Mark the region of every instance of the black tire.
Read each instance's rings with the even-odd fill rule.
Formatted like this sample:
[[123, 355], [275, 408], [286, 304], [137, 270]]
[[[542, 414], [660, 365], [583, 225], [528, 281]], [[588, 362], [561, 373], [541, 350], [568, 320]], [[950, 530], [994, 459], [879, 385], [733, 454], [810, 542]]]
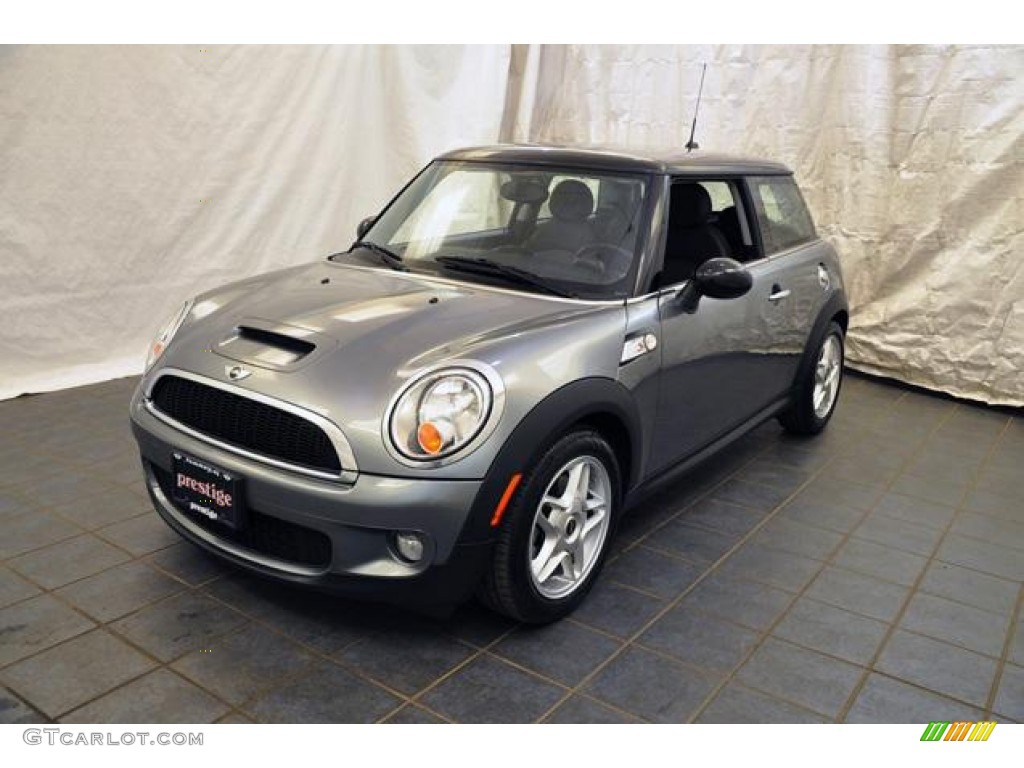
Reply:
[[[586, 429], [573, 432], [555, 442], [525, 473], [500, 523], [491, 563], [485, 575], [479, 594], [481, 601], [497, 612], [526, 623], [541, 624], [552, 622], [567, 616], [583, 601], [602, 569], [614, 533], [622, 497], [620, 469], [614, 452], [608, 442], [596, 431]], [[608, 529], [596, 561], [572, 592], [561, 599], [550, 599], [539, 592], [531, 575], [529, 564], [533, 535], [534, 520], [543, 495], [560, 470], [575, 459], [582, 457], [596, 458], [604, 467], [612, 488], [608, 503]]]
[[[841, 327], [834, 320], [829, 325], [810, 358], [809, 363], [801, 373], [801, 379], [796, 383], [793, 401], [789, 409], [779, 416], [779, 421], [788, 432], [799, 435], [815, 435], [820, 433], [828, 423], [836, 407], [841, 389], [843, 374], [842, 366], [845, 358], [844, 335]], [[837, 340], [839, 353], [839, 379], [836, 386], [836, 391], [831, 405], [825, 413], [819, 415], [815, 412], [814, 399], [815, 382], [817, 363], [826, 344], [833, 338]]]

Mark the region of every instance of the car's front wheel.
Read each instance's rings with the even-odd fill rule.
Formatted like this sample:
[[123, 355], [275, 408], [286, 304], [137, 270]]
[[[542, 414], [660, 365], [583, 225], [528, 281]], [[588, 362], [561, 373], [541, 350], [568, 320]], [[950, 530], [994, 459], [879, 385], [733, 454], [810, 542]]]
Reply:
[[480, 595], [493, 609], [519, 620], [531, 623], [545, 623], [559, 619], [572, 612], [586, 596], [604, 562], [618, 512], [621, 483], [618, 464], [613, 450], [601, 435], [591, 430], [581, 430], [570, 434], [556, 442], [525, 475], [501, 522], [491, 564]]
[[815, 353], [812, 364], [797, 384], [793, 402], [789, 409], [780, 416], [779, 420], [787, 431], [797, 434], [811, 435], [820, 433], [829, 421], [837, 403], [842, 380], [844, 360], [844, 338], [842, 328], [836, 322], [831, 322]]

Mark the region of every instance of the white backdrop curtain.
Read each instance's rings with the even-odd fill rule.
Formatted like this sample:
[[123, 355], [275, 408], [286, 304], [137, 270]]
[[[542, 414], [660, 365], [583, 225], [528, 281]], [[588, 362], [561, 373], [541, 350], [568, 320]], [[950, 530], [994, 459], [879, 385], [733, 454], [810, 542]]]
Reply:
[[698, 46], [158, 47], [23, 47], [0, 48], [0, 399], [138, 372], [154, 326], [186, 296], [218, 283], [314, 259], [348, 246], [357, 220], [374, 211], [428, 158], [449, 147], [500, 140], [614, 143], [640, 147], [683, 146], [688, 136], [701, 61], [709, 62], [697, 138], [704, 149], [769, 156], [795, 168], [822, 234], [837, 246], [843, 259], [853, 311], [848, 354], [857, 368], [991, 403], [1024, 405], [1024, 271], [1021, 265], [1024, 185], [1024, 47]]

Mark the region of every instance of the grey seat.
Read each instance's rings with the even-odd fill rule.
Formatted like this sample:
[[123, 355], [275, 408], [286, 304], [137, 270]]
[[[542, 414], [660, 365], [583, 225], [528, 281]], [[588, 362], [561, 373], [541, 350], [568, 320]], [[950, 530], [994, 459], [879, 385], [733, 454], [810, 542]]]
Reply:
[[527, 243], [533, 251], [560, 250], [574, 251], [594, 241], [594, 232], [589, 220], [594, 208], [594, 198], [589, 188], [580, 181], [568, 179], [559, 183], [552, 192], [549, 201], [549, 208], [552, 215], [551, 219], [538, 225]]
[[712, 202], [709, 194], [703, 186], [695, 183], [673, 185], [671, 192], [669, 215], [669, 228], [665, 252], [665, 260], [660, 285], [671, 285], [692, 278], [697, 267], [711, 258], [728, 257], [731, 253], [727, 240], [712, 222]]

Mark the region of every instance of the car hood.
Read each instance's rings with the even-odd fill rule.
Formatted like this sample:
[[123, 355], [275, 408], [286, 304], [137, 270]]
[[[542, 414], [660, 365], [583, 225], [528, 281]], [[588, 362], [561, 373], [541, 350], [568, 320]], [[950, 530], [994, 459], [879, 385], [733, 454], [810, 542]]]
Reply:
[[[211, 349], [230, 359], [270, 368], [302, 368], [322, 360], [326, 353], [340, 354], [350, 361], [372, 361], [394, 367], [425, 366], [437, 360], [472, 354], [473, 350], [490, 341], [593, 310], [592, 306], [475, 285], [379, 269], [329, 263], [320, 263], [274, 273], [227, 287], [198, 299], [210, 316], [201, 323]], [[291, 365], [279, 366], [255, 357], [252, 346], [238, 345], [233, 350], [230, 340], [240, 326], [305, 340], [313, 344], [317, 351]]]

